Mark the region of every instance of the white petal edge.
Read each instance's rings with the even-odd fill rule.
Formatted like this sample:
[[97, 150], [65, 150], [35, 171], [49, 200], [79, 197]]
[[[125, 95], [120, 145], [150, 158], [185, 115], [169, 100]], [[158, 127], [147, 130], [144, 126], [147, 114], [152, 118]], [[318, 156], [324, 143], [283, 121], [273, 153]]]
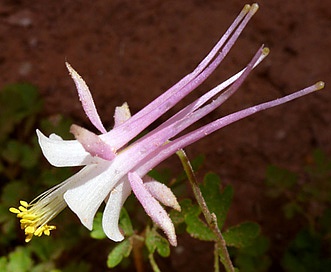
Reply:
[[120, 230], [118, 225], [121, 209], [124, 203], [131, 192], [130, 184], [126, 177], [122, 179], [112, 190], [107, 201], [105, 209], [103, 215], [102, 223], [103, 229], [108, 238], [116, 242], [123, 241], [124, 237]]
[[51, 165], [58, 167], [64, 167], [79, 166], [91, 164], [95, 164], [103, 160], [97, 157], [92, 157], [83, 147], [77, 140], [62, 140], [57, 134], [52, 134], [49, 138], [44, 135], [40, 130], [36, 130], [37, 135], [39, 144], [45, 157]]

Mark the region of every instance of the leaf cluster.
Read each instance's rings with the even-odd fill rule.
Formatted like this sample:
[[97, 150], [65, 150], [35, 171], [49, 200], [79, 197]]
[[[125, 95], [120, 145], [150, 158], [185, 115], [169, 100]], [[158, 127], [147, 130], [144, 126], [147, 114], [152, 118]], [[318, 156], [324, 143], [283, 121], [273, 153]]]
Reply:
[[298, 174], [283, 168], [271, 166], [267, 169], [267, 174], [266, 183], [268, 187], [267, 193], [270, 197], [277, 198], [281, 198], [285, 200], [282, 208], [285, 216], [288, 220], [295, 218], [307, 223], [301, 225], [298, 232], [289, 244], [284, 253], [282, 259], [282, 265], [286, 271], [331, 271], [331, 244], [330, 240], [331, 230], [331, 161], [321, 150], [315, 150], [303, 169], [303, 173]]
[[[147, 256], [154, 271], [160, 271], [154, 259], [155, 252], [162, 257], [168, 257], [170, 254], [170, 246], [168, 241], [158, 232], [157, 227], [148, 225], [138, 234], [134, 231], [129, 217], [127, 212], [124, 207], [121, 212], [120, 221], [121, 228], [126, 237], [126, 239], [115, 246], [109, 253], [107, 264], [109, 268], [115, 267], [132, 254], [135, 260], [137, 257], [134, 248], [138, 247], [141, 253], [143, 247], [147, 252]], [[180, 200], [181, 212], [171, 210], [170, 216], [178, 231], [179, 232], [185, 231], [194, 238], [202, 241], [211, 242], [215, 242], [215, 236], [202, 217], [200, 207], [188, 198]], [[201, 191], [211, 212], [217, 216], [217, 224], [221, 230], [224, 226], [225, 220], [230, 207], [233, 195], [233, 188], [228, 185], [223, 187], [220, 179], [215, 173], [207, 173], [204, 179], [200, 186]], [[245, 222], [238, 225], [227, 227], [223, 233], [227, 246], [239, 249], [245, 249], [253, 245], [260, 236], [260, 228], [256, 223], [250, 222]], [[91, 236], [97, 239], [104, 239], [105, 235], [103, 232], [101, 223], [102, 213], [98, 213], [94, 223], [94, 227]], [[261, 250], [261, 254], [258, 251], [255, 255], [245, 256], [249, 261], [258, 263], [257, 261], [260, 256], [266, 252]], [[153, 171], [154, 178], [160, 173]], [[181, 173], [178, 179], [183, 180], [183, 176]], [[143, 258], [143, 256], [138, 257]]]

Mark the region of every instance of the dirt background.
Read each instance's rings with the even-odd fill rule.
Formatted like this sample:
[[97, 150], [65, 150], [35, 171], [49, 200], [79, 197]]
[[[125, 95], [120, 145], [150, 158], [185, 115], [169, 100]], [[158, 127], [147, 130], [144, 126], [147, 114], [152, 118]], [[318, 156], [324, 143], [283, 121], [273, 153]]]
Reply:
[[[76, 94], [75, 88], [64, 66], [66, 59], [83, 76], [90, 88], [104, 123], [111, 128], [114, 107], [127, 101], [133, 114], [192, 70], [218, 40], [246, 2], [238, 0], [226, 1], [219, 0], [151, 1], [119, 0], [73, 1], [48, 1], [0, 0], [0, 88], [8, 83], [27, 82], [37, 85], [45, 101], [45, 115], [60, 113], [73, 117], [76, 123], [89, 127]], [[249, 77], [239, 93], [204, 120], [204, 124], [226, 113], [287, 94], [321, 80], [326, 82], [325, 90], [241, 121], [226, 128], [187, 148], [190, 158], [202, 153], [207, 157], [203, 171], [214, 171], [221, 175], [224, 182], [235, 186], [235, 197], [228, 222], [232, 224], [249, 219], [255, 220], [261, 224], [264, 232], [277, 244], [286, 244], [293, 229], [298, 228], [298, 223], [283, 221], [277, 202], [265, 197], [263, 181], [266, 167], [271, 163], [297, 171], [308, 160], [316, 147], [331, 155], [330, 133], [331, 113], [330, 109], [331, 93], [328, 85], [331, 72], [331, 10], [330, 1], [294, 0], [290, 1], [260, 0], [260, 10], [246, 28], [235, 46], [219, 69], [190, 98], [195, 98], [244, 66], [262, 43], [271, 48], [271, 54]], [[186, 237], [179, 237], [179, 244], [171, 259], [162, 261], [167, 265], [167, 271], [208, 271], [212, 266], [211, 248], [207, 245], [195, 242]], [[164, 164], [178, 166], [176, 157]]]

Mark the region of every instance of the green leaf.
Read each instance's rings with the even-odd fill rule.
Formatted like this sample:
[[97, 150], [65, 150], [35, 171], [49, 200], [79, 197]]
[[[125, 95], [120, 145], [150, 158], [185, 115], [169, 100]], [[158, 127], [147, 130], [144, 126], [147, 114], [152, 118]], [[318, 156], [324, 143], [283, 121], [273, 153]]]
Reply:
[[148, 172], [148, 176], [162, 183], [168, 183], [172, 176], [171, 170], [169, 169], [165, 169], [159, 170], [153, 169]]
[[130, 218], [128, 213], [124, 207], [122, 207], [120, 215], [119, 222], [120, 227], [123, 231], [126, 236], [131, 236], [135, 233], [134, 232]]
[[26, 122], [20, 127], [20, 132], [24, 134], [31, 129], [31, 124], [34, 122], [31, 122], [36, 114], [40, 111], [42, 107], [42, 103], [37, 90], [35, 87], [29, 84], [12, 84], [6, 86], [1, 90], [0, 95], [0, 117], [0, 141], [4, 140], [24, 118], [27, 118]]
[[[0, 204], [0, 223], [1, 231], [0, 242], [1, 246], [10, 245], [13, 240], [17, 239], [15, 229], [19, 222], [18, 221], [17, 216], [9, 212], [8, 208], [9, 207], [2, 204]], [[0, 269], [0, 271], [4, 271], [2, 270]]]
[[128, 238], [123, 241], [115, 246], [108, 256], [107, 262], [107, 266], [110, 268], [112, 268], [116, 266], [121, 262], [124, 257], [128, 257], [130, 255], [132, 248], [132, 246]]
[[322, 150], [316, 149], [318, 150], [314, 150], [313, 155], [313, 163], [310, 165], [306, 167], [306, 171], [311, 175], [312, 179], [322, 179], [328, 177], [330, 177], [331, 171], [331, 161]]
[[12, 164], [18, 162], [20, 157], [20, 144], [19, 142], [15, 140], [10, 140], [12, 141], [8, 141], [6, 146], [5, 149], [2, 150], [1, 155], [4, 160]]
[[301, 230], [291, 242], [284, 255], [281, 262], [282, 266], [286, 271], [292, 272], [302, 272], [317, 271], [326, 272], [331, 271], [331, 260], [330, 256], [327, 252], [330, 247], [330, 243], [319, 233], [315, 233], [315, 234], [308, 230]]
[[0, 256], [0, 271], [7, 271], [7, 261], [8, 263], [6, 256], [2, 256], [1, 258]]
[[[119, 225], [122, 230], [126, 236], [130, 236], [134, 234], [134, 233], [130, 218], [125, 208], [123, 207], [120, 214], [119, 221]], [[94, 220], [93, 225], [93, 229], [90, 234], [91, 237], [95, 239], [102, 239], [106, 238], [106, 235], [103, 230], [102, 223], [102, 213], [98, 212], [95, 217]]]
[[69, 168], [57, 168], [52, 167], [48, 168], [43, 168], [43, 170], [40, 176], [39, 184], [42, 185], [40, 184], [44, 185], [43, 188], [48, 188], [58, 184], [60, 181], [65, 180], [71, 176], [73, 175], [73, 170]]
[[69, 118], [63, 116], [59, 114], [48, 117], [47, 119], [42, 119], [41, 122], [40, 127], [42, 131], [46, 134], [49, 134], [54, 133], [61, 136], [64, 139], [72, 139], [73, 137], [71, 133], [70, 132], [70, 126], [72, 125], [73, 121]]
[[170, 254], [170, 249], [168, 240], [163, 237], [154, 229], [147, 231], [146, 236], [145, 243], [147, 248], [149, 252], [153, 254], [155, 251], [156, 250], [160, 256], [164, 257], [168, 257]]
[[200, 218], [201, 211], [199, 207], [199, 206], [192, 204], [192, 200], [186, 199], [182, 201], [181, 200], [180, 204], [182, 211], [180, 212], [184, 215], [184, 220], [187, 226], [186, 230], [192, 237], [205, 241], [211, 241], [215, 240], [215, 237], [213, 233], [208, 227]]
[[256, 223], [250, 222], [247, 222], [231, 227], [224, 232], [223, 236], [226, 242], [227, 246], [231, 246], [239, 248], [246, 247], [250, 245], [259, 234], [260, 232], [260, 228], [258, 224]]
[[31, 252], [35, 254], [38, 258], [44, 262], [57, 259], [63, 252], [64, 250], [69, 248], [69, 243], [66, 241], [60, 239], [56, 239], [51, 236], [43, 239], [32, 239], [32, 240], [29, 244], [29, 248]]
[[[170, 211], [169, 215], [171, 219], [171, 220], [175, 226], [176, 226], [185, 222], [185, 217], [183, 212], [183, 208], [181, 212], [178, 211], [173, 209], [173, 210]], [[180, 201], [179, 205], [181, 206], [182, 201], [181, 203]]]
[[265, 254], [269, 248], [270, 247], [270, 243], [269, 239], [261, 235], [258, 235], [256, 238], [252, 243], [245, 247], [239, 249], [240, 252], [243, 253], [252, 257], [259, 257]]
[[29, 115], [33, 112], [36, 112], [41, 109], [42, 104], [40, 98], [38, 91], [36, 87], [30, 84], [24, 83], [17, 84], [10, 84], [4, 87], [0, 93], [0, 100], [3, 105], [3, 107], [11, 109], [17, 112], [22, 114]]
[[102, 225], [102, 213], [100, 212], [98, 212], [95, 217], [93, 223], [93, 229], [90, 233], [90, 236], [95, 239], [102, 239], [106, 238], [106, 235], [103, 230]]
[[20, 165], [24, 168], [31, 168], [37, 165], [40, 153], [39, 150], [36, 150], [32, 147], [24, 143], [20, 142], [16, 140], [12, 140], [7, 142], [5, 149], [3, 149], [1, 155], [3, 159], [12, 164], [16, 163]]
[[[263, 272], [267, 271], [271, 264], [271, 258], [267, 255], [267, 251], [270, 243], [268, 239], [262, 236], [258, 236], [253, 242], [250, 246], [238, 249], [235, 249], [235, 254], [232, 254], [236, 265], [240, 271], [249, 272]], [[232, 250], [233, 252], [233, 247]]]
[[268, 191], [268, 195], [272, 197], [276, 197], [280, 196], [283, 192], [293, 187], [297, 182], [298, 178], [296, 174], [291, 172], [288, 170], [284, 169], [274, 166], [270, 166], [267, 168], [266, 179], [266, 184], [270, 187]]
[[15, 181], [13, 180], [5, 186], [4, 186], [2, 190], [1, 201], [3, 204], [8, 206], [8, 208], [11, 206], [16, 206], [19, 204], [19, 200], [21, 200], [24, 196], [28, 195], [28, 184], [22, 181]]
[[20, 163], [23, 168], [28, 169], [34, 167], [38, 165], [40, 156], [41, 154], [40, 149], [35, 149], [35, 147], [24, 144], [22, 147], [21, 154], [21, 158]]
[[[42, 263], [37, 265], [33, 267], [31, 271], [28, 272], [47, 272], [45, 271], [54, 272], [64, 272], [57, 269], [55, 269], [55, 264], [52, 262], [44, 262]], [[83, 271], [79, 269], [78, 271], [80, 272], [84, 272]], [[78, 269], [77, 266], [76, 269]]]
[[17, 247], [14, 251], [9, 254], [8, 272], [27, 272], [31, 271], [32, 266], [33, 262], [31, 258], [30, 253], [27, 248], [21, 247]]
[[285, 217], [288, 219], [289, 219], [293, 218], [295, 214], [301, 212], [301, 206], [296, 203], [297, 202], [292, 201], [287, 203], [282, 207], [284, 212]]
[[221, 183], [219, 176], [213, 173], [209, 173], [205, 175], [203, 183], [200, 186], [201, 191], [209, 209], [211, 213], [215, 214], [217, 218], [218, 228], [222, 229], [229, 209], [232, 201], [233, 193], [233, 188], [230, 186], [226, 186], [221, 193], [220, 187]]

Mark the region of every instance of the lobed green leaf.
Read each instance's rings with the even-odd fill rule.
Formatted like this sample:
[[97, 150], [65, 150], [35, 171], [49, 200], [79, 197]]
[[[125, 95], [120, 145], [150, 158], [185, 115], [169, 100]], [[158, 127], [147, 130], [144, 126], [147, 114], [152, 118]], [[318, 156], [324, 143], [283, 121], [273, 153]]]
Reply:
[[215, 237], [213, 233], [206, 224], [206, 223], [201, 220], [200, 217], [201, 211], [200, 207], [192, 203], [191, 199], [186, 199], [180, 202], [180, 204], [182, 210], [181, 214], [182, 212], [184, 219], [184, 220], [187, 226], [186, 230], [192, 237], [205, 241], [211, 241], [215, 240]]
[[166, 239], [158, 233], [155, 229], [150, 229], [152, 230], [147, 230], [145, 242], [145, 244], [148, 250], [152, 255], [155, 251], [156, 250], [160, 256], [164, 257], [168, 257], [170, 254], [170, 248], [168, 240]]
[[266, 183], [269, 188], [268, 193], [271, 197], [276, 197], [280, 196], [283, 192], [293, 187], [297, 182], [298, 178], [296, 174], [286, 169], [283, 169], [272, 165], [267, 168], [266, 179]]
[[259, 234], [260, 232], [260, 228], [258, 224], [257, 223], [249, 222], [245, 222], [238, 225], [231, 227], [224, 232], [223, 236], [226, 242], [227, 246], [231, 246], [239, 248], [241, 248], [249, 246]]
[[132, 248], [132, 247], [131, 243], [129, 239], [126, 239], [121, 242], [122, 243], [117, 244], [109, 254], [108, 257], [107, 261], [107, 265], [109, 268], [113, 268], [118, 265], [122, 261], [124, 257], [128, 257], [130, 255]]
[[226, 186], [221, 192], [221, 181], [218, 175], [213, 173], [209, 173], [205, 175], [204, 180], [200, 187], [202, 193], [207, 205], [210, 212], [215, 214], [217, 218], [218, 228], [222, 229], [229, 209], [232, 201], [233, 195], [233, 188], [230, 186]]
[[23, 247], [17, 247], [14, 251], [9, 254], [9, 261], [7, 267], [7, 272], [30, 272], [33, 266], [33, 262], [28, 249]]

